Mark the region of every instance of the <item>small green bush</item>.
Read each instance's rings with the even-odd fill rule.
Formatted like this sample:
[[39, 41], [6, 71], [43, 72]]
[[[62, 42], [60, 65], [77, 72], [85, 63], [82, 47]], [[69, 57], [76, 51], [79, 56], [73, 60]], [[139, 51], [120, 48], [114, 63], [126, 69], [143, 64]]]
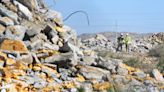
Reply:
[[133, 67], [138, 68], [142, 65], [140, 61], [136, 58], [129, 58], [131, 59], [127, 59], [127, 60], [123, 62], [126, 64]]
[[159, 57], [164, 57], [164, 44], [160, 45], [150, 50], [149, 53], [150, 56]]
[[158, 69], [162, 72], [164, 73], [164, 57], [160, 57], [158, 60], [158, 64], [156, 65], [157, 69]]
[[152, 56], [156, 57], [158, 62], [157, 66], [156, 64], [157, 69], [158, 69], [162, 72], [164, 72], [164, 44], [160, 45], [149, 51], [149, 55]]

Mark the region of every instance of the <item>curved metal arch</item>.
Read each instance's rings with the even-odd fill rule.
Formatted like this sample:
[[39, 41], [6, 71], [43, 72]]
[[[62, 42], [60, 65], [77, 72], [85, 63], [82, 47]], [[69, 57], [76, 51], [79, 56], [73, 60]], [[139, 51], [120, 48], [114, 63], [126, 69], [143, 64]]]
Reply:
[[71, 16], [77, 13], [82, 13], [86, 16], [87, 20], [87, 24], [90, 25], [89, 17], [87, 13], [88, 12], [86, 12], [82, 10], [77, 10], [79, 11], [76, 11], [67, 16], [63, 21], [67, 21]]

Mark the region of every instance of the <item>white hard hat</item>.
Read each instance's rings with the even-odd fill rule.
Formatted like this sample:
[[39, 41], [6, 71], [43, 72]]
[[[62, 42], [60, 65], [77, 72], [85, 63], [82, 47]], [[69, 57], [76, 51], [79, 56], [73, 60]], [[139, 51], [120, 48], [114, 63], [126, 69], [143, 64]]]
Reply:
[[127, 32], [126, 35], [129, 35]]
[[123, 33], [119, 34], [122, 35], [123, 35]]

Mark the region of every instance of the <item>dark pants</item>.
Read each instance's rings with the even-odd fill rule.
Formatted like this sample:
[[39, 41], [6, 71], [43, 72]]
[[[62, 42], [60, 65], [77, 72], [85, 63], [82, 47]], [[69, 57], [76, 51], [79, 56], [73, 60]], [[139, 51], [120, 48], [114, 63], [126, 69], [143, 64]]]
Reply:
[[119, 43], [117, 47], [116, 52], [118, 51], [122, 51], [122, 48], [123, 44], [121, 43]]

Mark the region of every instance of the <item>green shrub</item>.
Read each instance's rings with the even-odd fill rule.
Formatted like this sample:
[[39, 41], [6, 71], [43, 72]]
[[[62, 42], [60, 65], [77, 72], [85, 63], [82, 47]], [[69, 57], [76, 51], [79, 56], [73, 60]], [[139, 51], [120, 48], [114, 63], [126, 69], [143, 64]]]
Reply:
[[160, 45], [150, 50], [149, 53], [150, 56], [159, 57], [164, 57], [164, 44]]
[[157, 69], [158, 69], [162, 72], [164, 73], [164, 57], [160, 57], [158, 60], [158, 64], [156, 65]]
[[129, 66], [131, 66], [137, 68], [141, 67], [142, 64], [141, 63], [139, 60], [140, 59], [134, 58], [129, 58], [131, 59], [127, 59], [127, 60], [123, 62]]
[[164, 44], [160, 45], [149, 51], [149, 55], [152, 56], [156, 57], [158, 62], [157, 66], [156, 64], [156, 68], [157, 68], [162, 72], [164, 72]]

